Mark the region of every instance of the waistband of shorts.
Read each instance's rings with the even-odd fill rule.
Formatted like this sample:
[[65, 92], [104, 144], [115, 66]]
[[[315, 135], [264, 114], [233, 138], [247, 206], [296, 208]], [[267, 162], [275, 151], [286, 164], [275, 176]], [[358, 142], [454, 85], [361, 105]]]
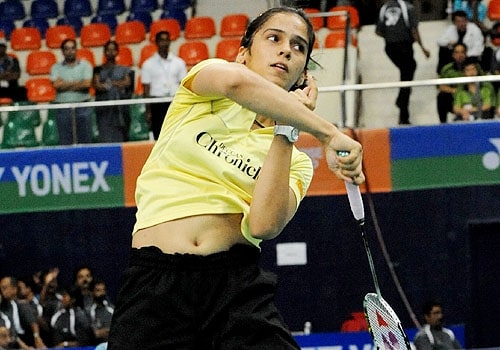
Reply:
[[260, 255], [260, 250], [256, 247], [243, 244], [237, 244], [228, 250], [208, 255], [182, 254], [181, 253], [169, 254], [164, 253], [158, 248], [153, 246], [140, 248], [141, 249], [133, 248], [132, 247], [129, 266], [139, 266], [155, 268], [207, 269], [219, 267], [252, 264], [258, 262]]

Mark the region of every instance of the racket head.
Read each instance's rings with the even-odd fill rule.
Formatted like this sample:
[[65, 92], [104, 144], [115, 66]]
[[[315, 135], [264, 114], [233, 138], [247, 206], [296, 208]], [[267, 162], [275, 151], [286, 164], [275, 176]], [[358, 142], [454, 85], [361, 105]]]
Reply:
[[369, 330], [371, 334], [375, 344], [378, 349], [395, 350], [411, 349], [410, 343], [406, 334], [397, 315], [387, 302], [380, 296], [374, 293], [369, 293], [365, 296], [363, 304], [365, 317], [369, 326]]

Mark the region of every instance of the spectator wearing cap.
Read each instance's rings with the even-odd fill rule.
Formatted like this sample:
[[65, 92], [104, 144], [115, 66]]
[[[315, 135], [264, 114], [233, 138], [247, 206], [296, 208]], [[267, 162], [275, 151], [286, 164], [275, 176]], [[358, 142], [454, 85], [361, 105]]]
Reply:
[[26, 90], [24, 86], [20, 86], [18, 82], [21, 73], [18, 59], [14, 56], [7, 53], [7, 46], [5, 38], [0, 38], [0, 98], [9, 98], [15, 101], [22, 101], [27, 99], [26, 94]]

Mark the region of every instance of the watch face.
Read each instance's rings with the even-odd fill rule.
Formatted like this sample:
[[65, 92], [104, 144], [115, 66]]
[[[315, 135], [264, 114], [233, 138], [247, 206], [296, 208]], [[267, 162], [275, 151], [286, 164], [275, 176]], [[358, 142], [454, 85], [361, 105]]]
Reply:
[[297, 141], [299, 137], [299, 130], [297, 128], [293, 128], [291, 131], [291, 137], [293, 140], [293, 142]]

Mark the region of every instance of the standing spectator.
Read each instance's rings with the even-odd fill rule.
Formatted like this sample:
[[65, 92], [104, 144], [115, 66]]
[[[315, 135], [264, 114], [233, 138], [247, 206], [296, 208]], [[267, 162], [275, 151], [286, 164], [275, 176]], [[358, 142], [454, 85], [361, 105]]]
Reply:
[[0, 310], [10, 319], [11, 327], [18, 339], [16, 339], [19, 345], [23, 348], [30, 346], [34, 346], [38, 349], [42, 349], [46, 347], [40, 335], [40, 329], [35, 317], [31, 311], [28, 305], [17, 302], [17, 295], [18, 291], [17, 286], [17, 280], [13, 277], [8, 276], [2, 278], [0, 281], [0, 290], [2, 298], [0, 305]]
[[[144, 87], [144, 97], [162, 97], [173, 96], [179, 86], [181, 81], [187, 73], [185, 62], [180, 58], [173, 54], [169, 51], [170, 43], [170, 34], [166, 31], [159, 31], [155, 37], [155, 42], [158, 48], [158, 52], [144, 62], [141, 73], [141, 80]], [[155, 141], [158, 139], [163, 122], [170, 103], [169, 101], [164, 103], [155, 103], [146, 105], [146, 117], [151, 126]]]
[[24, 86], [19, 86], [18, 80], [21, 74], [19, 62], [17, 58], [8, 54], [7, 53], [7, 47], [5, 38], [0, 38], [0, 97], [4, 97], [12, 99], [14, 101], [23, 101], [27, 99], [26, 90]]
[[[430, 55], [429, 51], [423, 46], [418, 29], [418, 22], [414, 7], [409, 2], [401, 0], [389, 0], [380, 8], [379, 17], [376, 28], [376, 34], [385, 39], [385, 51], [388, 56], [400, 71], [400, 81], [412, 81], [417, 65], [414, 58], [413, 43], [417, 41], [427, 59]], [[410, 124], [408, 107], [411, 92], [411, 88], [401, 88], [396, 102], [397, 107], [400, 109], [399, 124]]]
[[78, 292], [74, 286], [71, 291], [65, 290], [61, 290], [62, 300], [62, 308], [53, 315], [50, 322], [52, 329], [53, 335], [52, 339], [55, 347], [72, 347], [87, 346], [93, 344], [93, 332], [87, 317], [82, 309], [74, 305], [76, 296]]
[[91, 289], [93, 292], [93, 302], [88, 311], [89, 316], [96, 340], [97, 344], [107, 341], [112, 317], [114, 310], [114, 306], [109, 301], [107, 297], [106, 285], [103, 280], [95, 279], [92, 284]]
[[[76, 55], [77, 46], [75, 39], [66, 39], [61, 43], [61, 48], [64, 58], [63, 62], [56, 63], [51, 70], [50, 77], [54, 87], [57, 91], [55, 102], [60, 103], [82, 102], [89, 101], [91, 97], [89, 91], [92, 81], [92, 66], [85, 60], [77, 60]], [[60, 144], [85, 143], [90, 143], [92, 139], [91, 107], [80, 107], [73, 109], [56, 109], [56, 117]], [[74, 133], [74, 127], [76, 130], [76, 136]]]
[[[465, 45], [461, 43], [454, 44], [452, 56], [453, 61], [445, 65], [440, 71], [439, 78], [455, 78], [463, 76], [463, 65], [466, 58], [466, 54], [467, 50]], [[447, 123], [447, 116], [449, 112], [453, 112], [454, 95], [457, 90], [457, 86], [455, 85], [442, 84], [438, 86], [439, 90], [437, 97], [437, 107], [440, 123]]]
[[439, 56], [437, 69], [438, 75], [444, 65], [448, 63], [452, 60], [451, 56], [453, 47], [456, 43], [462, 43], [467, 46], [467, 57], [475, 57], [480, 62], [484, 49], [484, 37], [479, 27], [467, 19], [467, 15], [463, 10], [459, 10], [452, 13], [452, 22], [439, 37], [437, 41], [439, 48]]
[[[459, 86], [454, 96], [454, 102], [453, 111], [456, 115], [456, 120], [460, 120], [471, 121], [477, 119], [488, 119], [492, 118], [492, 109], [495, 104], [495, 94], [493, 85], [488, 82], [473, 82], [465, 84]], [[471, 77], [480, 75], [481, 69], [475, 58], [470, 57], [465, 60], [463, 67], [463, 75], [466, 77]]]
[[[127, 67], [116, 64], [116, 58], [118, 54], [119, 48], [118, 44], [114, 41], [108, 41], [104, 46], [104, 55], [107, 61], [101, 66], [94, 68], [93, 85], [96, 92], [96, 100], [99, 101], [125, 99], [131, 98], [133, 83], [131, 77], [132, 70]], [[122, 142], [127, 141], [130, 122], [129, 105], [112, 105], [114, 106], [96, 107], [96, 121], [99, 134], [98, 138], [99, 142], [107, 143], [112, 142]]]
[[417, 350], [456, 349], [460, 349], [462, 348], [455, 338], [454, 334], [451, 330], [444, 327], [442, 321], [443, 315], [441, 302], [436, 301], [428, 301], [423, 308], [423, 312], [426, 324], [417, 333], [414, 340], [414, 344]]

